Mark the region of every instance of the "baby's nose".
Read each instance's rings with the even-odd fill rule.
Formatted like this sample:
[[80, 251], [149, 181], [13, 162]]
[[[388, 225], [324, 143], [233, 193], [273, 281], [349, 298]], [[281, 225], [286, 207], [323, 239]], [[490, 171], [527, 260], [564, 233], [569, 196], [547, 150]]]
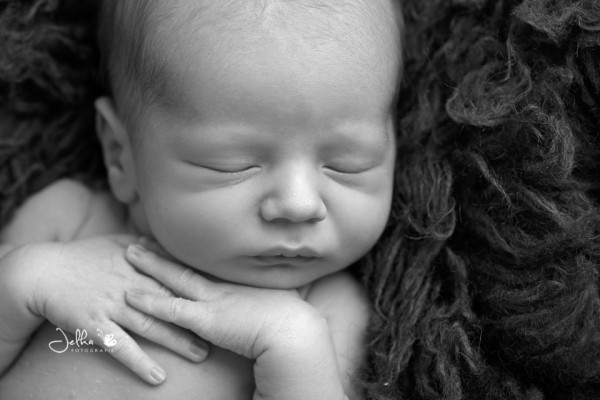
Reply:
[[262, 201], [260, 212], [263, 219], [270, 222], [280, 221], [296, 223], [309, 222], [316, 222], [324, 220], [327, 215], [327, 209], [319, 190], [319, 179], [318, 172], [307, 169], [296, 168], [274, 177], [272, 189], [268, 196]]

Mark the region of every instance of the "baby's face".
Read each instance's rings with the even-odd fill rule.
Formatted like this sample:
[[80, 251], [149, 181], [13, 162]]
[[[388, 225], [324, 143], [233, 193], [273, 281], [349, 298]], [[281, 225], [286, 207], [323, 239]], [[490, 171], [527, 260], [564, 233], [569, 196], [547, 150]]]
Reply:
[[[388, 218], [392, 194], [395, 150], [393, 104], [398, 64], [399, 54], [393, 33], [373, 30], [374, 40], [380, 41], [380, 49], [356, 48], [351, 37], [325, 37], [309, 24], [293, 26], [267, 19], [249, 33], [236, 29], [197, 30], [185, 37], [173, 38], [172, 63], [163, 90], [138, 121], [139, 140], [133, 148], [136, 189], [139, 195], [138, 226], [147, 226], [153, 236], [180, 261], [223, 280], [268, 288], [295, 288], [349, 266], [367, 252], [380, 236]], [[331, 34], [350, 34], [376, 22], [373, 17], [360, 17], [348, 23], [360, 26]]]

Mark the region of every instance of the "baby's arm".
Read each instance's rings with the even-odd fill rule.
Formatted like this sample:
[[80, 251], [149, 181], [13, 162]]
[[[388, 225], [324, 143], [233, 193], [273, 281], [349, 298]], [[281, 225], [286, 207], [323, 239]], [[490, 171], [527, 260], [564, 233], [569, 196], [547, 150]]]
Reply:
[[363, 289], [351, 275], [345, 272], [341, 272], [326, 277], [314, 283], [306, 295], [305, 300], [315, 307], [327, 321], [335, 347], [340, 374], [345, 391], [350, 399], [359, 399], [364, 397], [363, 390], [360, 386], [359, 381], [360, 368], [364, 365], [366, 352], [366, 332], [370, 316], [369, 302]]
[[95, 337], [97, 329], [113, 334], [118, 342], [109, 353], [149, 383], [161, 383], [160, 374], [165, 375], [158, 365], [144, 353], [121, 327], [125, 327], [194, 361], [202, 359], [205, 354], [191, 350], [202, 346], [190, 347], [194, 337], [182, 330], [147, 317], [127, 306], [124, 299], [125, 292], [131, 287], [141, 285], [154, 293], [163, 295], [169, 292], [155, 281], [137, 272], [124, 260], [124, 247], [137, 239], [131, 236], [107, 236], [83, 239], [88, 236], [112, 233], [122, 230], [122, 219], [116, 204], [108, 201], [108, 196], [94, 192], [73, 181], [63, 180], [52, 185], [27, 201], [17, 214], [13, 222], [2, 230], [3, 254], [0, 254], [0, 355], [0, 375], [19, 354], [29, 337], [45, 319], [67, 331], [73, 332], [77, 329], [84, 329]]
[[44, 250], [41, 245], [28, 247], [28, 243], [43, 242], [52, 242], [63, 239], [81, 223], [90, 197], [88, 193], [82, 191], [76, 183], [65, 180], [56, 182], [40, 192], [30, 197], [17, 211], [11, 223], [0, 229], [0, 322], [0, 376], [17, 356], [31, 335], [45, 319], [41, 316], [31, 312], [33, 293], [40, 272], [45, 269], [45, 263], [53, 256], [48, 252], [44, 258], [44, 251], [52, 252], [47, 245]]
[[[20, 269], [20, 265], [28, 263], [25, 250], [18, 253], [13, 250], [13, 246], [3, 245], [0, 248], [0, 368], [0, 376], [12, 363], [26, 344], [30, 336], [43, 322], [43, 317], [31, 313], [24, 299], [29, 297], [28, 290], [29, 272], [15, 273]], [[13, 278], [20, 276], [22, 284], [15, 282]], [[22, 288], [26, 290], [21, 294]]]

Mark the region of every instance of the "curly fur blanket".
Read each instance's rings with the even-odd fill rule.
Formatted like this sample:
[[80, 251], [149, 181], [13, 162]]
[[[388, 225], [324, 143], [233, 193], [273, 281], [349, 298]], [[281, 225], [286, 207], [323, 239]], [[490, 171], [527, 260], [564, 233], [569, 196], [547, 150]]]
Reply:
[[[600, 221], [597, 205], [600, 193], [600, 2], [596, 0], [401, 0], [406, 18], [406, 66], [399, 107], [399, 143], [394, 206], [388, 229], [361, 273], [374, 305], [369, 364], [363, 378], [373, 399], [577, 399], [600, 398], [600, 300], [598, 284]], [[91, 184], [102, 184], [102, 169], [94, 136], [92, 99], [98, 94], [93, 1], [59, 0], [0, 1], [0, 224], [6, 223], [24, 198], [61, 176], [76, 176]]]

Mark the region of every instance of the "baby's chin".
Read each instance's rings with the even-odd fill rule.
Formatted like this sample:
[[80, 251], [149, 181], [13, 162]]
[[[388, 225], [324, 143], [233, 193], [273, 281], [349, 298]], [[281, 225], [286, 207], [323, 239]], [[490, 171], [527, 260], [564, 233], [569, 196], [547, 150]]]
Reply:
[[282, 279], [278, 280], [266, 279], [249, 279], [246, 277], [239, 277], [235, 276], [226, 278], [212, 275], [203, 271], [198, 271], [198, 273], [207, 279], [219, 283], [229, 283], [259, 288], [268, 289], [288, 290], [299, 289], [299, 288], [307, 285], [311, 280], [307, 278], [305, 279]]
[[242, 274], [227, 276], [221, 276], [203, 271], [192, 266], [191, 268], [195, 270], [198, 274], [213, 282], [220, 283], [228, 283], [265, 289], [284, 290], [301, 290], [315, 280], [317, 280], [309, 276], [303, 276], [303, 274], [290, 274], [287, 276], [279, 276], [275, 278], [271, 276], [259, 274]]

